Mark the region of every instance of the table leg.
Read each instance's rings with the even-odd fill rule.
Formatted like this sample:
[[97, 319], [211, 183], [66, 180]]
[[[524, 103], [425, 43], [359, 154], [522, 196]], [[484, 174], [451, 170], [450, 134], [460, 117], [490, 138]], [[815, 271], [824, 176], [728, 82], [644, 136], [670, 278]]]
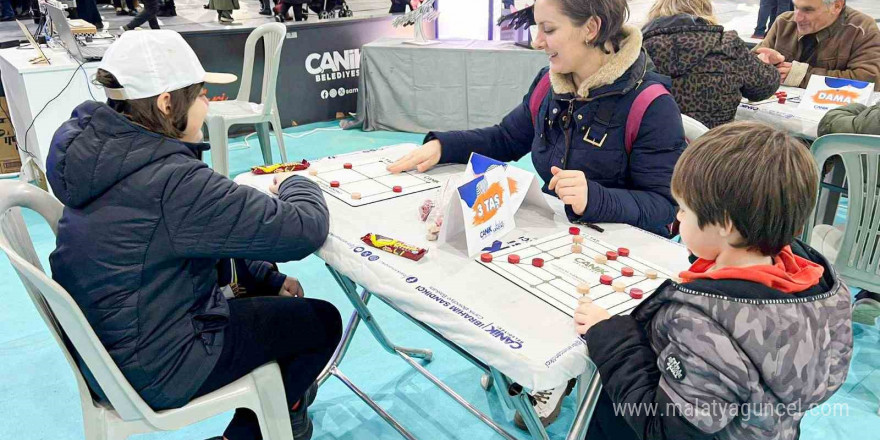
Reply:
[[[415, 349], [396, 346], [386, 337], [368, 308], [367, 303], [372, 295], [365, 288], [360, 295], [357, 291], [357, 284], [328, 265], [328, 270], [343, 290], [355, 309], [350, 318], [342, 339], [328, 365], [318, 378], [318, 384], [322, 383], [331, 375], [335, 376], [402, 435], [409, 440], [416, 439], [390, 415], [354, 384], [337, 368], [339, 364], [347, 351], [357, 327], [361, 321], [369, 328], [374, 337], [386, 351], [399, 356], [425, 377], [466, 409], [473, 414], [507, 440], [517, 440], [517, 437], [512, 435], [499, 426], [489, 417], [481, 412], [414, 360], [414, 357], [428, 361], [432, 360], [432, 351], [425, 349]], [[432, 331], [431, 334], [440, 339], [439, 335]], [[460, 349], [455, 351], [464, 354]]]
[[[579, 377], [578, 386], [579, 405], [566, 440], [584, 440], [588, 427], [602, 388], [600, 377], [597, 369], [593, 365], [592, 373], [588, 372]], [[589, 376], [589, 380], [585, 381]]]

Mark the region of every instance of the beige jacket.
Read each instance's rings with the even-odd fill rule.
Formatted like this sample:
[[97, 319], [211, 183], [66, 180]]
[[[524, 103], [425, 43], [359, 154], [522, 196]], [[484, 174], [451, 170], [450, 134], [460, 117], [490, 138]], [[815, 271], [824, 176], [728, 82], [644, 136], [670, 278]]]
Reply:
[[816, 33], [818, 44], [815, 66], [795, 61], [800, 56], [802, 47], [794, 18], [794, 12], [787, 12], [780, 15], [772, 26], [765, 38], [756, 48], [768, 47], [776, 50], [785, 56], [785, 60], [792, 63], [792, 70], [782, 85], [801, 87], [805, 88], [812, 74], [861, 80], [875, 83], [875, 90], [880, 91], [880, 29], [873, 18], [850, 7], [845, 7], [836, 21], [830, 26]]

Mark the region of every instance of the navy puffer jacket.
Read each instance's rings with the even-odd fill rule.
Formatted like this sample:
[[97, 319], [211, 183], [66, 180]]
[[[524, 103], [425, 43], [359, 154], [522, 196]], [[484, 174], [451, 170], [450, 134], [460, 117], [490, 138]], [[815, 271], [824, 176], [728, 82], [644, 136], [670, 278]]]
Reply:
[[285, 261], [304, 258], [322, 245], [329, 231], [329, 214], [320, 189], [306, 178], [296, 177], [284, 181], [277, 200], [251, 188], [240, 186], [209, 168], [198, 157], [208, 144], [187, 144], [143, 129], [103, 103], [87, 102], [80, 105], [54, 135], [48, 159], [48, 177], [53, 190], [66, 207], [58, 226], [57, 247], [49, 258], [54, 279], [70, 293], [126, 378], [153, 409], [180, 407], [191, 399], [213, 368], [222, 349], [224, 329], [229, 319], [228, 305], [217, 284], [216, 262], [222, 258]]
[[[651, 71], [648, 58], [641, 49], [641, 35], [638, 29], [625, 25], [627, 36], [618, 52], [611, 56], [609, 61], [576, 91], [568, 75], [551, 74], [552, 89], [541, 106], [534, 125], [529, 105], [531, 96], [539, 80], [548, 72], [547, 67], [540, 72], [520, 105], [515, 108], [497, 125], [485, 129], [429, 133], [424, 141], [439, 139], [442, 147], [441, 163], [466, 163], [471, 153], [475, 152], [503, 161], [515, 161], [530, 153], [536, 171], [546, 184], [552, 178], [551, 167], [584, 171], [588, 182], [588, 199], [585, 211], [579, 216], [566, 207], [570, 221], [625, 223], [665, 235], [670, 234], [666, 226], [674, 221], [676, 207], [669, 188], [674, 167], [686, 144], [679, 108], [671, 95], [660, 96], [647, 108], [629, 155], [625, 148], [625, 124], [632, 104], [641, 91], [653, 84], [662, 84], [669, 89], [670, 79]], [[600, 122], [603, 109], [614, 110], [606, 122]], [[567, 129], [562, 118], [571, 112]]]

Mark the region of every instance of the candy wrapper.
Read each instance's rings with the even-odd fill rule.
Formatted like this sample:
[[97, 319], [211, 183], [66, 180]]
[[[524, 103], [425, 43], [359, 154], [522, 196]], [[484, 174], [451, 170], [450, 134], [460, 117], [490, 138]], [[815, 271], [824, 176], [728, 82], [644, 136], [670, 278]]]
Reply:
[[420, 248], [407, 244], [395, 239], [375, 234], [370, 233], [361, 238], [364, 243], [372, 247], [380, 249], [384, 251], [416, 261], [419, 261], [426, 253], [428, 249]]
[[310, 167], [310, 163], [306, 160], [302, 160], [302, 162], [296, 163], [298, 162], [260, 166], [256, 166], [252, 167], [251, 171], [253, 174], [260, 175], [282, 173], [287, 172], [302, 171], [307, 169]]

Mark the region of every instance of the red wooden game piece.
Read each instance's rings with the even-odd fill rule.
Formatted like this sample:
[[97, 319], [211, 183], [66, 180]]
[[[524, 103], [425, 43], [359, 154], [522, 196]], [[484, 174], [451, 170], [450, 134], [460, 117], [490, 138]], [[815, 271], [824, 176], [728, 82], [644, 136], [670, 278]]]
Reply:
[[492, 262], [493, 258], [493, 255], [490, 253], [482, 253], [481, 256], [481, 261], [485, 263], [487, 263]]
[[621, 270], [622, 275], [626, 277], [632, 277], [634, 274], [634, 269], [629, 267], [623, 267]]
[[520, 262], [520, 258], [518, 255], [514, 254], [510, 254], [509, 256], [508, 254], [508, 262], [512, 264], [517, 264]]
[[401, 186], [395, 186], [391, 189], [393, 189], [393, 192], [399, 193], [403, 190]]
[[340, 185], [341, 184], [337, 181], [331, 181], [330, 184], [330, 186], [334, 188], [338, 188]]
[[617, 252], [619, 256], [624, 257], [628, 257], [630, 253], [629, 249], [621, 247], [620, 249], [619, 247]]
[[785, 96], [781, 96], [780, 98], [779, 96], [778, 103], [781, 104], [785, 104], [786, 102], [786, 98]]
[[606, 285], [611, 285], [613, 280], [613, 278], [609, 275], [601, 275], [600, 278], [600, 283]]
[[532, 259], [532, 265], [536, 267], [543, 267], [544, 263], [544, 260], [540, 258], [536, 258]]
[[642, 299], [644, 294], [642, 290], [638, 288], [631, 288], [629, 294], [632, 299], [636, 299], [637, 300]]
[[353, 167], [351, 163], [346, 163], [343, 165], [344, 169], [352, 169], [352, 167]]
[[580, 228], [572, 226], [572, 227], [569, 228], [569, 234], [572, 235], [580, 235]]
[[607, 259], [610, 261], [616, 260], [618, 256], [617, 252], [611, 251], [607, 251], [606, 254]]

